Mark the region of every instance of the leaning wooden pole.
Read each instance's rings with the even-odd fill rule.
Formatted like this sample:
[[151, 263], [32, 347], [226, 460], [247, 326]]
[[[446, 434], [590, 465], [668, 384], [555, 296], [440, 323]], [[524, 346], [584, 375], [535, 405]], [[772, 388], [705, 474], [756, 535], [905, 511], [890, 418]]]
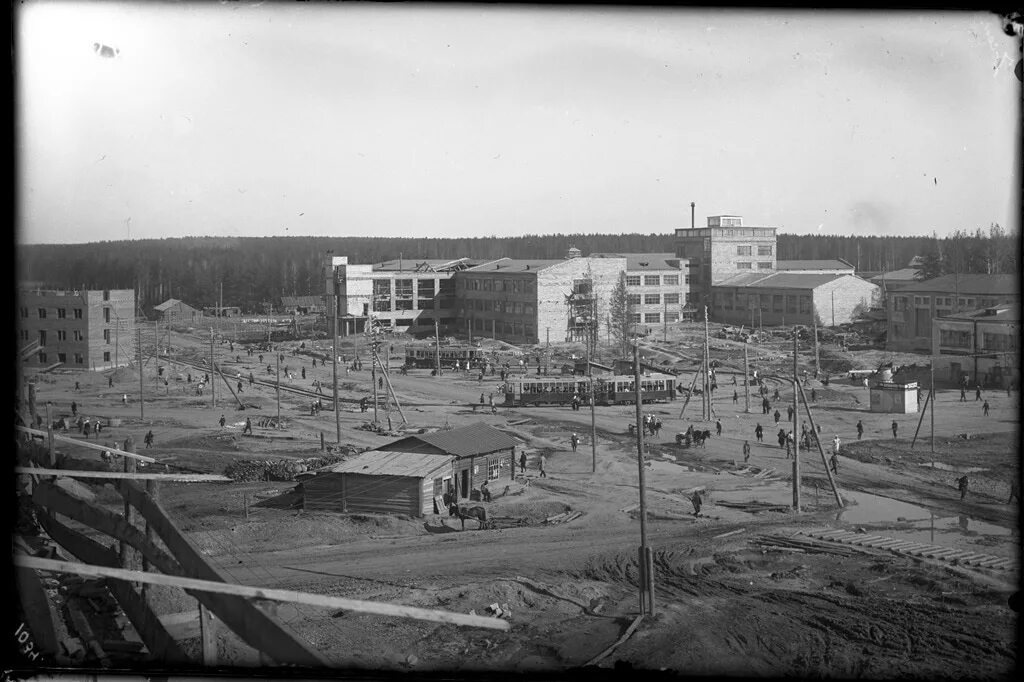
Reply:
[[[387, 387], [389, 394], [400, 414], [404, 425], [408, 423], [407, 419], [398, 400], [388, 375], [388, 373], [382, 366], [382, 376]], [[374, 349], [374, 357], [378, 364], [382, 364], [377, 353], [376, 354], [376, 349]]]
[[652, 567], [647, 539], [645, 481], [643, 442], [644, 438], [642, 412], [642, 398], [639, 347], [638, 342], [634, 347], [634, 383], [636, 410], [636, 436], [638, 467], [641, 543], [638, 564], [640, 568], [640, 602], [641, 614], [654, 615], [654, 592]]
[[682, 418], [686, 408], [690, 400], [697, 381], [700, 375], [699, 371], [694, 373], [694, 377], [691, 383], [689, 388], [678, 418]]
[[744, 342], [744, 378], [745, 400], [745, 412], [750, 414], [749, 369], [749, 355], [748, 351], [749, 347], [749, 342]]
[[[829, 467], [825, 453], [819, 438], [815, 437], [825, 472], [837, 503], [840, 508], [844, 508], [844, 503], [839, 492], [831, 471]], [[798, 383], [797, 387], [799, 391], [801, 400], [803, 402], [805, 409], [811, 428], [816, 435], [817, 428], [809, 405], [802, 387]]]
[[802, 387], [799, 383], [798, 368], [798, 336], [794, 327], [793, 346], [793, 383], [794, 387], [792, 432], [793, 436], [793, 507], [796, 512], [801, 512], [801, 500], [800, 496], [801, 480], [799, 461], [798, 417], [798, 391], [802, 393]]
[[[914, 449], [919, 432], [926, 414], [928, 414], [928, 408], [929, 404], [932, 400], [933, 390], [930, 390], [928, 394], [924, 405], [920, 413], [919, 420], [911, 444], [911, 449]], [[932, 421], [934, 425], [934, 418]]]

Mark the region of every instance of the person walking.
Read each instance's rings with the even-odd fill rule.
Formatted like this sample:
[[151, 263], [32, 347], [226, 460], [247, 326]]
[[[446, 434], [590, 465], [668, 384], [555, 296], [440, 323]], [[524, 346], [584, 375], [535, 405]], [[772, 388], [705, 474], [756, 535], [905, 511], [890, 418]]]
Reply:
[[238, 394], [239, 393], [243, 392], [243, 384], [241, 380], [239, 380], [236, 385], [237, 389]]
[[735, 374], [733, 374], [732, 377], [732, 385], [735, 386], [737, 385], [737, 380]]
[[856, 427], [857, 433], [857, 440], [861, 440], [864, 429], [862, 422], [862, 420], [858, 420]]
[[734, 389], [733, 400], [734, 405], [738, 403], [738, 392], [735, 390]]
[[695, 490], [691, 496], [691, 502], [694, 508], [694, 517], [700, 516], [700, 513], [702, 505], [702, 499], [699, 490]]
[[247, 417], [245, 425], [243, 429], [243, 434], [248, 433], [252, 436], [252, 427], [251, 418]]
[[219, 420], [219, 424], [221, 429], [223, 429], [224, 428], [226, 423], [226, 419], [224, 415], [222, 414]]
[[83, 425], [83, 433], [85, 438], [88, 439], [91, 431], [91, 424], [89, 419], [86, 419]]
[[840, 446], [841, 442], [839, 437], [836, 433], [832, 441], [832, 448], [833, 454], [838, 454], [840, 450]]
[[779, 429], [777, 436], [777, 438], [780, 448], [786, 447], [786, 433], [784, 429]]
[[981, 391], [981, 385], [977, 383], [975, 391], [975, 402], [980, 401], [982, 400]]
[[743, 453], [744, 463], [748, 462], [750, 458], [750, 454], [751, 448], [748, 440], [745, 440], [743, 446], [742, 451]]
[[360, 398], [359, 403], [361, 412], [364, 413], [367, 411], [367, 398], [364, 396]]
[[985, 400], [983, 404], [983, 410], [984, 416], [988, 416], [989, 414], [990, 408], [989, 404], [987, 400]]
[[893, 437], [895, 440], [897, 437], [898, 429], [898, 425], [897, 421], [893, 420], [891, 426]]
[[720, 419], [716, 419], [716, 433], [718, 437], [721, 437], [722, 433], [722, 425]]
[[774, 413], [774, 419], [776, 424], [778, 424], [780, 420], [781, 416], [781, 415], [777, 408]]
[[966, 388], [963, 386], [961, 386], [960, 391], [960, 397], [959, 402], [966, 402]]
[[812, 402], [816, 402], [817, 396], [816, 389], [812, 388], [811, 392], [811, 396]]
[[546, 461], [546, 456], [543, 454], [541, 454], [539, 460], [539, 477], [547, 477], [545, 469]]
[[301, 369], [301, 377], [304, 381], [306, 378], [306, 370], [305, 366], [302, 366]]
[[79, 381], [75, 381], [75, 392], [79, 392], [80, 390], [80, 385]]
[[108, 388], [114, 387], [113, 386], [113, 374], [111, 374], [108, 378]]
[[127, 405], [128, 400], [127, 395], [126, 393], [122, 395], [122, 403], [123, 405]]
[[154, 433], [150, 429], [144, 437], [144, 442], [147, 449], [151, 448], [152, 444], [154, 440]]
[[787, 422], [791, 422], [793, 418], [793, 415], [794, 411], [792, 406], [790, 405], [791, 406], [787, 406]]
[[485, 395], [483, 392], [480, 395], [479, 402], [480, 406], [485, 404]]
[[831, 470], [833, 474], [837, 474], [838, 455], [837, 452], [833, 452], [831, 456], [829, 461]]
[[966, 474], [956, 480], [960, 494], [960, 500], [963, 501], [965, 500], [968, 491], [969, 481], [968, 477]]
[[521, 452], [520, 458], [519, 462], [520, 464], [520, 472], [525, 475], [526, 471], [527, 460], [527, 456], [525, 452]]
[[755, 435], [756, 439], [759, 443], [763, 443], [763, 428], [761, 424], [757, 422], [755, 429]]
[[577, 452], [578, 445], [580, 440], [577, 434], [573, 433], [571, 437], [571, 445], [573, 453]]
[[378, 380], [378, 389], [381, 390], [383, 389], [383, 383], [384, 385], [383, 377], [379, 377]]
[[77, 415], [77, 404], [74, 400], [71, 404], [72, 417], [76, 417]]

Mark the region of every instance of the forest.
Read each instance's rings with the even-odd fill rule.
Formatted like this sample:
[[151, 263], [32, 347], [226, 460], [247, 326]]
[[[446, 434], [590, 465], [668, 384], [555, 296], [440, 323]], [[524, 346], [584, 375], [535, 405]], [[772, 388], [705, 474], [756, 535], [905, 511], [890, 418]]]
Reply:
[[[22, 285], [47, 288], [136, 288], [143, 309], [174, 297], [197, 307], [216, 305], [222, 285], [224, 305], [237, 305], [248, 311], [262, 310], [265, 303], [277, 305], [281, 296], [323, 293], [323, 268], [328, 252], [349, 257], [349, 263], [374, 263], [402, 257], [411, 266], [423, 259], [562, 258], [573, 245], [585, 255], [595, 252], [647, 253], [674, 252], [674, 234], [562, 234], [472, 238], [282, 237], [195, 237], [57, 245], [24, 245], [17, 247], [17, 279]], [[906, 267], [915, 256], [924, 259], [929, 277], [948, 272], [1016, 273], [1020, 254], [1019, 241], [995, 224], [987, 232], [959, 230], [949, 238], [778, 234], [778, 260], [841, 258], [856, 266], [858, 273], [871, 274]]]

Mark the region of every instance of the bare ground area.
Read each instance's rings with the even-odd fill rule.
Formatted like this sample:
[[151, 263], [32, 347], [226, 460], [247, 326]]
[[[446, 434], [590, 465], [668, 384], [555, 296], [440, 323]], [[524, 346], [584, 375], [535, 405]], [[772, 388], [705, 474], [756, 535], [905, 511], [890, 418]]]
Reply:
[[[1007, 505], [1009, 483], [1019, 472], [1017, 396], [991, 395], [989, 417], [951, 391], [939, 393], [933, 454], [927, 417], [913, 450], [910, 445], [919, 415], [869, 414], [866, 389], [847, 381], [810, 382], [818, 400], [812, 406], [825, 444], [838, 434], [843, 442], [837, 478], [846, 509], [836, 506], [817, 450], [801, 454], [803, 511], [745, 511], [729, 504], [760, 502], [788, 507], [792, 499], [790, 462], [773, 438], [779, 427], [751, 395], [751, 412], [746, 413], [742, 378], [734, 391], [724, 366], [712, 404], [724, 430], [703, 448], [676, 446], [673, 437], [690, 423], [715, 430], [700, 420], [701, 402], [656, 404], [643, 407], [663, 420], [661, 436], [648, 444], [647, 495], [649, 544], [654, 549], [657, 611], [600, 665], [624, 661], [635, 667], [699, 674], [946, 678], [1009, 678], [1017, 664], [1016, 615], [1006, 604], [1019, 578], [1018, 504]], [[638, 614], [637, 557], [639, 530], [636, 449], [627, 429], [636, 416], [633, 407], [597, 407], [597, 457], [592, 459], [589, 412], [547, 407], [474, 412], [480, 396], [499, 389], [494, 378], [414, 371], [390, 377], [412, 429], [486, 421], [522, 439], [530, 458], [527, 483], [503, 479], [490, 486], [499, 496], [488, 505], [489, 515], [521, 520], [523, 526], [484, 530], [443, 517], [409, 518], [302, 511], [290, 481], [162, 485], [161, 503], [229, 581], [481, 614], [497, 602], [513, 627], [506, 633], [278, 604], [277, 616], [339, 666], [371, 669], [553, 671], [584, 665], [620, 638]], [[330, 446], [336, 441], [334, 412], [309, 417], [308, 399], [281, 392], [282, 430], [256, 428], [257, 439], [240, 434], [246, 416], [277, 416], [273, 389], [245, 386], [246, 400], [258, 401], [260, 409], [231, 410], [223, 390], [216, 410], [203, 398], [173, 389], [148, 399], [141, 420], [137, 403], [120, 404], [134, 379], [122, 369], [112, 390], [104, 376], [87, 376], [76, 395], [73, 375], [44, 375], [38, 393], [63, 413], [74, 399], [82, 413], [121, 419], [121, 425], [103, 431], [101, 442], [154, 432], [153, 456], [172, 467], [218, 473], [239, 459], [300, 459], [318, 456], [320, 432]], [[1013, 571], [973, 569], [884, 552], [814, 553], [761, 545], [756, 539], [810, 529], [857, 527], [882, 536], [922, 532], [921, 515], [932, 520], [934, 542], [1014, 558]], [[367, 449], [395, 437], [358, 429], [373, 417], [344, 402], [339, 417], [343, 444]], [[228, 664], [256, 665], [256, 654], [229, 633], [221, 634], [221, 660]], [[345, 375], [350, 399], [369, 393], [369, 370]], [[168, 590], [157, 607], [168, 613], [190, 608], [185, 595]], [[302, 355], [288, 361], [307, 368], [306, 388], [316, 378], [329, 381], [331, 366], [312, 368]], [[954, 479], [972, 467], [969, 497], [961, 503]], [[112, 490], [92, 485], [101, 502], [117, 509], [120, 500]], [[568, 523], [545, 524], [543, 520], [566, 510], [584, 512]], [[671, 339], [661, 347], [696, 354], [686, 338]], [[181, 334], [174, 346], [199, 352], [201, 341]], [[703, 489], [706, 506], [695, 517], [689, 494]], [[537, 478], [536, 457], [546, 453], [548, 478]], [[572, 453], [568, 440], [574, 430], [584, 438], [579, 453]], [[255, 358], [243, 357], [238, 372], [259, 371]], [[792, 402], [790, 389], [780, 384], [780, 411]], [[911, 506], [888, 515], [879, 500]], [[742, 441], [753, 444], [750, 463], [743, 465]], [[765, 428], [764, 444], [753, 439], [757, 422]], [[866, 431], [859, 443], [854, 426], [860, 419]], [[898, 440], [890, 432], [894, 417], [900, 426]]]

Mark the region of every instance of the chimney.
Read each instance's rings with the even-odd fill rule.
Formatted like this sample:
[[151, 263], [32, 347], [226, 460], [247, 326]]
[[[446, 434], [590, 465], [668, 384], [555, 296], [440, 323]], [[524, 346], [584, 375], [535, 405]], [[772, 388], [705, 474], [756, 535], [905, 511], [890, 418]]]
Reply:
[[691, 202], [690, 207], [691, 205], [691, 229], [695, 228], [695, 202]]

